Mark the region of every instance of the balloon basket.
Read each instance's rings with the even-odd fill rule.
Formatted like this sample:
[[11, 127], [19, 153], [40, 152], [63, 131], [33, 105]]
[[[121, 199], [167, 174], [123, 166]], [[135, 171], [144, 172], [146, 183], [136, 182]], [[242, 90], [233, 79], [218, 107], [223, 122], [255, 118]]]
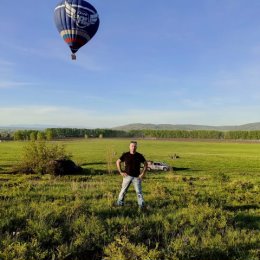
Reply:
[[71, 58], [72, 60], [76, 60], [76, 55], [75, 54], [71, 54]]

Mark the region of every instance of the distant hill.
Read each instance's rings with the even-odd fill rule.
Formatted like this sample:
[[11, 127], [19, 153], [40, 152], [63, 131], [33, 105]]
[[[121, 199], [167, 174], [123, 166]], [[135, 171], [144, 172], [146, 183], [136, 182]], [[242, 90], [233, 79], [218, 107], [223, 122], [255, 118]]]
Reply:
[[210, 130], [227, 131], [242, 130], [246, 131], [253, 130], [260, 130], [260, 122], [256, 122], [258, 123], [253, 123], [241, 125], [233, 126], [212, 126], [202, 125], [182, 124], [175, 124], [177, 125], [169, 124], [145, 124], [137, 123], [120, 126], [111, 129], [118, 130], [128, 131], [133, 130], [142, 130], [146, 129], [153, 130]]
[[[149, 124], [135, 123], [111, 128], [107, 127], [106, 129], [119, 130], [125, 131], [136, 130], [142, 130], [146, 129], [153, 130], [209, 130], [228, 131], [232, 131], [238, 130], [236, 131], [242, 130], [240, 131], [260, 130], [260, 122], [255, 122], [257, 123], [251, 123], [242, 125], [238, 125], [232, 126], [233, 125], [225, 126], [214, 126], [204, 125], [182, 124]], [[38, 125], [34, 124], [36, 125], [15, 125], [1, 126], [0, 124], [0, 132], [5, 131], [12, 132], [18, 130], [44, 130], [47, 128], [73, 128], [82, 129], [85, 127], [70, 127], [51, 125], [42, 125], [38, 124]], [[88, 129], [92, 129], [94, 128], [90, 128]]]

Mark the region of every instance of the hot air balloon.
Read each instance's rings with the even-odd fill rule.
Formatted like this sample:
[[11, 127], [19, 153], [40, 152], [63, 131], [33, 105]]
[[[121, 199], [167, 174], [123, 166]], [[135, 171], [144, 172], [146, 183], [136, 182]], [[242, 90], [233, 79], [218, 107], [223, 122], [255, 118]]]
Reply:
[[62, 0], [56, 7], [54, 13], [54, 17], [56, 26], [61, 36], [64, 40], [69, 46], [72, 52], [71, 56], [75, 61], [76, 57], [75, 53], [93, 37], [96, 33], [98, 29], [99, 25], [99, 17], [97, 12], [95, 8], [89, 3], [83, 0]]

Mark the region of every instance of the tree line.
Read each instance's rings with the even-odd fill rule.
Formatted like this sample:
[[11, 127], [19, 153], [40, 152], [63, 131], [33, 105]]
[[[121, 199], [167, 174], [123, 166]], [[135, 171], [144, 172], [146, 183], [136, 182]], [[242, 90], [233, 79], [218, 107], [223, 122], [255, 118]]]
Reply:
[[47, 128], [47, 129], [40, 131], [42, 130], [18, 130], [12, 133], [11, 139], [16, 140], [30, 140], [34, 141], [62, 139], [73, 138], [107, 138], [112, 137], [110, 138], [121, 137], [129, 137], [128, 133], [124, 131], [120, 131], [108, 129], [88, 129], [68, 128]]
[[260, 130], [248, 131], [228, 131], [206, 130], [133, 130], [135, 131], [131, 131], [131, 134], [135, 136], [149, 138], [174, 138], [201, 139], [215, 139], [219, 140], [223, 139], [244, 140], [259, 140], [260, 138]]
[[[220, 140], [224, 139], [239, 140], [260, 140], [260, 130], [248, 131], [226, 131], [204, 130], [138, 130], [124, 131], [108, 129], [90, 129], [68, 128], [48, 128], [44, 130], [18, 130], [14, 132], [10, 135], [10, 140], [52, 140], [72, 138], [144, 138], [165, 139], [169, 138], [174, 139], [213, 139]], [[0, 140], [1, 138], [1, 132], [0, 134]]]

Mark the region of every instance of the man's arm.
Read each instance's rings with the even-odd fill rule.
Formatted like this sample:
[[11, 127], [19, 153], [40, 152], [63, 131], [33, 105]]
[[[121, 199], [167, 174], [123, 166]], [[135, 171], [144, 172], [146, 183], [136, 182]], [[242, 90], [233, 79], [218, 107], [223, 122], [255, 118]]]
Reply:
[[139, 176], [140, 179], [143, 179], [145, 175], [148, 165], [146, 161], [143, 163], [144, 165], [143, 169], [140, 175]]
[[117, 168], [119, 172], [123, 177], [127, 176], [127, 173], [122, 171], [121, 166], [121, 161], [119, 158], [116, 162]]

